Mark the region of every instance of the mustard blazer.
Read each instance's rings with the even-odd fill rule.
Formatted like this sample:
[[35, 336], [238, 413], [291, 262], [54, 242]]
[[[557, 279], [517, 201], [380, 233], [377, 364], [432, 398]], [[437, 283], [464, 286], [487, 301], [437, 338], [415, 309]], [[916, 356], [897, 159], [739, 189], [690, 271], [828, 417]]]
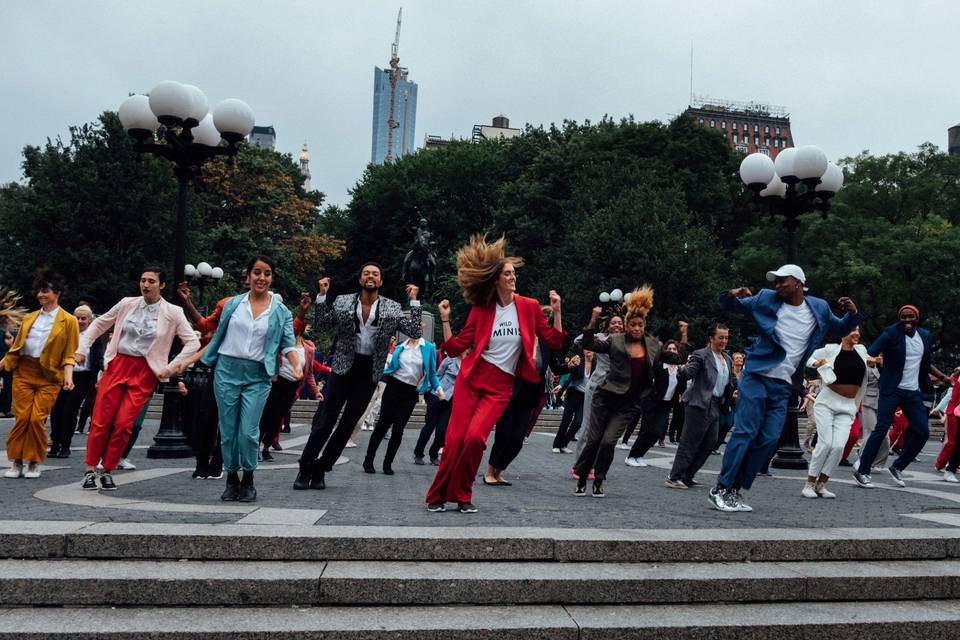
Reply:
[[[79, 326], [76, 317], [60, 308], [41, 352], [39, 363], [46, 378], [52, 382], [63, 383], [63, 367], [76, 364], [74, 357], [79, 344]], [[2, 363], [7, 370], [15, 371], [19, 363], [20, 350], [23, 346], [35, 321], [40, 313], [40, 309], [25, 316], [17, 335]]]

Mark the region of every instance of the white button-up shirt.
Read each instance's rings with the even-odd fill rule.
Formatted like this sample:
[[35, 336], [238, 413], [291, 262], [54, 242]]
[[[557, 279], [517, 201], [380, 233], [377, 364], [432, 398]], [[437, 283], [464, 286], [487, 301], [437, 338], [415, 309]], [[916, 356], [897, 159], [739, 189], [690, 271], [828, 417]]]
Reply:
[[238, 305], [230, 319], [227, 330], [219, 349], [219, 354], [247, 360], [258, 361], [264, 360], [266, 334], [268, 330], [270, 311], [275, 300], [255, 319], [252, 314], [252, 308], [249, 301], [249, 295], [245, 294], [243, 299]]
[[31, 327], [28, 335], [21, 350], [21, 354], [33, 358], [39, 358], [44, 347], [57, 315], [60, 309], [59, 306], [49, 312], [41, 310]]
[[149, 305], [142, 297], [136, 309], [125, 318], [123, 325], [120, 329], [121, 337], [118, 346], [118, 353], [138, 357], [145, 357], [157, 336], [157, 325], [160, 308], [160, 301]]
[[393, 377], [409, 385], [419, 387], [425, 375], [425, 364], [423, 360], [421, 349], [426, 342], [421, 338], [412, 345], [407, 341], [404, 342], [403, 349], [400, 353], [399, 358], [399, 368], [393, 373]]

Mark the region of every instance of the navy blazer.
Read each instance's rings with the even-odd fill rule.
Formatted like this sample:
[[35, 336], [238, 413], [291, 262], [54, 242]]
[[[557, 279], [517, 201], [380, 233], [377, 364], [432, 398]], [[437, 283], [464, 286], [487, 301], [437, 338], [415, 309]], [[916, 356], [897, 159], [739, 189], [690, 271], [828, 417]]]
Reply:
[[[901, 383], [906, 355], [905, 349], [906, 335], [898, 324], [893, 324], [885, 329], [877, 339], [873, 341], [868, 350], [869, 355], [874, 357], [883, 354], [883, 364], [880, 375], [879, 385], [880, 393], [894, 393]], [[933, 388], [929, 378], [931, 367], [931, 359], [929, 331], [917, 327], [916, 332], [920, 335], [923, 345], [923, 352], [919, 372], [919, 389], [926, 393], [933, 393]]]
[[[729, 291], [721, 292], [719, 303], [724, 310], [752, 316], [760, 333], [746, 349], [746, 360], [743, 371], [755, 373], [769, 370], [782, 363], [786, 356], [786, 352], [779, 342], [775, 332], [778, 311], [784, 303], [772, 289], [762, 289], [754, 295], [742, 299], [729, 295]], [[809, 306], [817, 323], [807, 348], [793, 376], [793, 384], [797, 389], [802, 385], [804, 365], [814, 350], [822, 344], [827, 333], [842, 337], [848, 335], [861, 321], [861, 314], [847, 314], [842, 318], [835, 317], [825, 300], [811, 296], [805, 296], [805, 300]]]

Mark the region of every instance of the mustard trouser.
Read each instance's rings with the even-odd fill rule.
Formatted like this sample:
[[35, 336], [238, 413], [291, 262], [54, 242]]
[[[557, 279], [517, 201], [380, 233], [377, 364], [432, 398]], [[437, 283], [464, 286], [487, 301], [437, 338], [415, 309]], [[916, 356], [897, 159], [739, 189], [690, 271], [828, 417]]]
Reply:
[[45, 422], [56, 401], [61, 385], [45, 377], [38, 362], [21, 357], [13, 376], [12, 395], [12, 407], [15, 418], [15, 422], [7, 437], [6, 454], [11, 461], [21, 460], [25, 463], [34, 462], [39, 463], [45, 459], [47, 451], [47, 437]]

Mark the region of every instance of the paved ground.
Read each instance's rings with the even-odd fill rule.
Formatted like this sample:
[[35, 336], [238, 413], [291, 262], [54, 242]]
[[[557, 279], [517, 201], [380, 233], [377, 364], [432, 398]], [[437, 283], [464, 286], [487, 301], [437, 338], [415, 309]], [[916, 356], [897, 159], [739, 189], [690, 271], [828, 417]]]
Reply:
[[[479, 514], [427, 514], [421, 501], [436, 469], [411, 463], [415, 431], [407, 431], [393, 477], [364, 474], [359, 464], [368, 434], [361, 434], [361, 447], [345, 451], [350, 460], [328, 475], [326, 491], [291, 491], [298, 450], [305, 440], [307, 425], [295, 425], [293, 433], [284, 436], [290, 450], [277, 455], [277, 462], [264, 464], [256, 475], [260, 501], [247, 507], [219, 502], [223, 481], [191, 480], [192, 460], [147, 460], [146, 448], [159, 424], [149, 420], [132, 457], [139, 470], [117, 474], [120, 491], [106, 495], [79, 491], [85, 437], [76, 437], [72, 458], [51, 461], [39, 480], [0, 480], [0, 519], [213, 523], [232, 523], [244, 518], [288, 519], [290, 524], [419, 526], [428, 525], [598, 528], [915, 527], [960, 523], [960, 486], [944, 483], [931, 467], [940, 444], [931, 441], [919, 460], [907, 471], [908, 489], [897, 489], [880, 473], [877, 490], [863, 490], [852, 485], [848, 468], [841, 468], [834, 486], [838, 500], [806, 500], [799, 496], [804, 472], [774, 470], [775, 478], [759, 478], [747, 498], [757, 511], [751, 514], [721, 514], [709, 508], [704, 487], [681, 492], [662, 486], [675, 449], [653, 449], [647, 458], [655, 465], [641, 470], [623, 464], [626, 451], [619, 451], [606, 484], [607, 498], [573, 497], [569, 470], [575, 456], [550, 453], [551, 436], [535, 433], [507, 474], [515, 486], [498, 488], [477, 484], [473, 499], [480, 509]], [[721, 456], [712, 456], [700, 478], [709, 486], [719, 466]], [[5, 437], [13, 421], [0, 419], [0, 436]]]

